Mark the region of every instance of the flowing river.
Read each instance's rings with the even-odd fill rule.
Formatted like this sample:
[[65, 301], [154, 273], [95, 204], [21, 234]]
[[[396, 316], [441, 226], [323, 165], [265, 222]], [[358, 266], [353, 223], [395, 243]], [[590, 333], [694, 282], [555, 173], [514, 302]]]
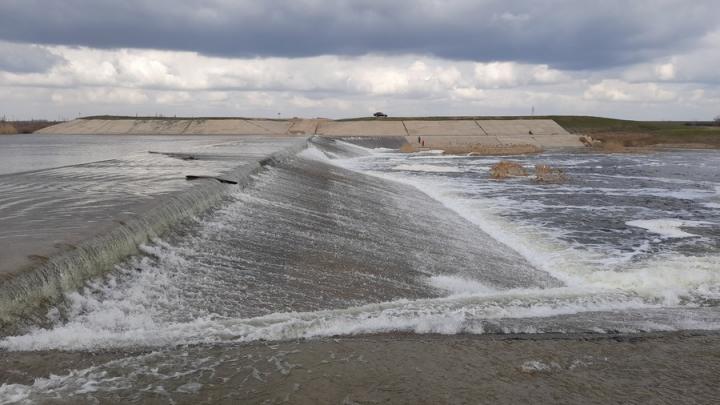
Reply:
[[[666, 151], [641, 154], [605, 154], [558, 152], [516, 157], [447, 156], [437, 153], [403, 154], [390, 149], [361, 147], [345, 141], [314, 139], [306, 150], [255, 175], [251, 185], [231, 192], [219, 207], [143, 246], [143, 253], [118, 264], [113, 272], [70, 294], [47, 314], [47, 324], [0, 340], [0, 348], [20, 363], [4, 373], [0, 402], [124, 400], [190, 401], [196, 394], [223, 400], [243, 399], [251, 402], [265, 399], [274, 375], [289, 378], [339, 361], [317, 347], [322, 342], [332, 345], [358, 335], [347, 361], [358, 365], [372, 356], [372, 349], [358, 349], [369, 340], [395, 349], [383, 352], [385, 361], [399, 363], [423, 351], [415, 337], [403, 342], [403, 333], [460, 345], [457, 340], [509, 336], [596, 336], [698, 331], [714, 333], [720, 326], [720, 155], [714, 151]], [[517, 358], [516, 371], [567, 371], [610, 361], [589, 349], [562, 346], [562, 339], [536, 343], [533, 358]], [[500, 180], [490, 179], [490, 167], [505, 158], [524, 165], [531, 175]], [[537, 163], [563, 169], [567, 179], [557, 183], [536, 182], [531, 172]], [[307, 384], [299, 382], [275, 387], [290, 399]], [[549, 361], [536, 360], [555, 349], [571, 357]], [[454, 354], [442, 343], [434, 348], [450, 359]], [[19, 364], [36, 364], [31, 372]], [[617, 354], [628, 362], [631, 354]]]

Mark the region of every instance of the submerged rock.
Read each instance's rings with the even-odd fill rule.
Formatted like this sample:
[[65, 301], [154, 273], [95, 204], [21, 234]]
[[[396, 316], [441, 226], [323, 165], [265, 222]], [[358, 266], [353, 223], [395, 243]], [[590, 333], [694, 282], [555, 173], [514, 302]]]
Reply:
[[500, 161], [491, 167], [490, 174], [492, 178], [497, 179], [502, 179], [510, 177], [522, 177], [527, 176], [527, 172], [523, 166], [518, 163], [510, 161]]
[[563, 169], [555, 168], [548, 165], [543, 164], [535, 165], [535, 181], [539, 182], [548, 183], [558, 183], [566, 181], [568, 178]]

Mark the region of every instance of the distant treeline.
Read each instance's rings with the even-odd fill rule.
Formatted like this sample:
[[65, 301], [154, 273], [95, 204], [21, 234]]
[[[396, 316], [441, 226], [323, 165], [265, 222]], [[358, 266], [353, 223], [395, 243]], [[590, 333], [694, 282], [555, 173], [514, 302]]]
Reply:
[[41, 129], [47, 127], [60, 123], [61, 121], [36, 120], [16, 121], [7, 121], [3, 119], [0, 119], [0, 134], [29, 134]]

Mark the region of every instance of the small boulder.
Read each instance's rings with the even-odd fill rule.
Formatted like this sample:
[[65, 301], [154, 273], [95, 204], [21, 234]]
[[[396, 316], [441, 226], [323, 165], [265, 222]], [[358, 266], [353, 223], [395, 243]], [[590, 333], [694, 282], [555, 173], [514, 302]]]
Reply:
[[490, 174], [492, 178], [497, 179], [502, 179], [510, 177], [520, 177], [527, 176], [527, 172], [523, 166], [518, 163], [510, 161], [500, 161], [491, 167]]
[[563, 170], [558, 168], [554, 168], [548, 165], [540, 164], [535, 166], [535, 181], [545, 183], [559, 183], [567, 181], [568, 177]]

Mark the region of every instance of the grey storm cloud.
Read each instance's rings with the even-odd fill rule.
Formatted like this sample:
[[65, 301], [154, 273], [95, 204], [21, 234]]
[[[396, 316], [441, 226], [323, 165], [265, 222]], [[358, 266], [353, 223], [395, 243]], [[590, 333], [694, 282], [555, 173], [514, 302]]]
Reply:
[[60, 56], [56, 55], [41, 47], [32, 45], [12, 43], [0, 41], [0, 71], [16, 73], [44, 73], [57, 64], [66, 61]]
[[596, 69], [629, 64], [664, 56], [690, 47], [708, 33], [718, 29], [720, 3], [716, 0], [621, 0], [587, 1], [565, 0], [485, 0], [392, 0], [288, 0], [204, 0], [194, 1], [172, 0], [3, 0], [0, 4], [0, 39], [17, 42], [110, 48], [143, 48], [192, 51], [207, 55], [234, 57], [299, 57], [331, 54], [352, 56], [372, 53], [421, 54], [456, 60], [488, 61], [503, 60], [545, 64], [564, 69]]

